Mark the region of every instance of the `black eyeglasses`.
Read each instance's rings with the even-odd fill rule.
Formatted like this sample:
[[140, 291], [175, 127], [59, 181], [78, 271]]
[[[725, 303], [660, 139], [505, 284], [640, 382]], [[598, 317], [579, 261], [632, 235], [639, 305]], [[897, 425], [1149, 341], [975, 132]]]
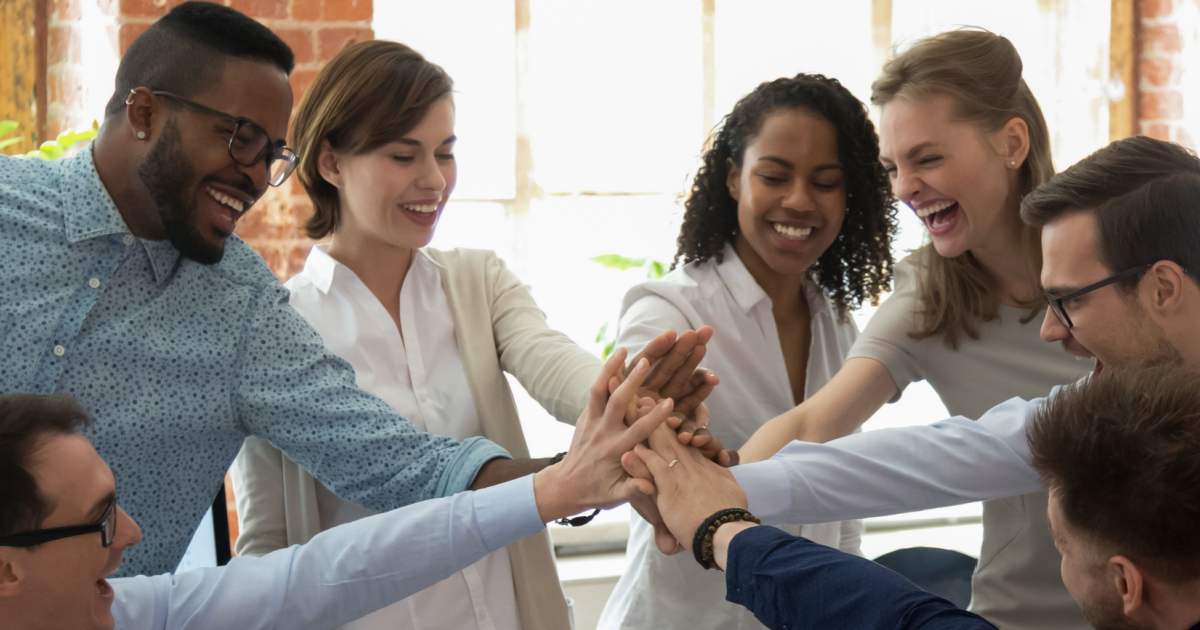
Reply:
[[99, 521], [91, 524], [61, 527], [39, 530], [0, 537], [0, 547], [29, 547], [56, 540], [100, 532], [102, 545], [106, 549], [112, 544], [116, 531], [117, 516], [116, 512], [117, 506], [115, 497], [107, 508]]
[[1073, 328], [1073, 324], [1064, 307], [1065, 303], [1091, 292], [1117, 282], [1127, 277], [1142, 274], [1154, 265], [1149, 264], [1130, 269], [1058, 298], [1045, 293], [1044, 296], [1051, 310], [1059, 321], [1067, 328]]
[[234, 161], [243, 166], [253, 166], [266, 159], [270, 185], [279, 186], [285, 181], [295, 168], [298, 158], [297, 154], [280, 140], [273, 144], [265, 130], [249, 119], [234, 116], [199, 104], [166, 91], [152, 91], [153, 94], [171, 99], [188, 109], [201, 114], [224, 118], [234, 123], [234, 128], [229, 140], [228, 147], [229, 154]]

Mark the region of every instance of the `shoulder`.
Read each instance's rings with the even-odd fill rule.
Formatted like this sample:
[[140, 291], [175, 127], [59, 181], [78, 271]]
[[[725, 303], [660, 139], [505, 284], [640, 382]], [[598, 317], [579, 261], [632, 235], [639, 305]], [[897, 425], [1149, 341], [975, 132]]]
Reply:
[[28, 208], [37, 207], [43, 210], [61, 212], [62, 163], [45, 161], [40, 159], [0, 155], [0, 212], [14, 212], [17, 208], [24, 207]]
[[251, 288], [266, 289], [273, 287], [283, 287], [264, 259], [236, 234], [227, 238], [224, 256], [220, 262], [210, 267], [212, 272], [234, 284]]
[[695, 305], [708, 301], [715, 290], [716, 265], [709, 261], [702, 263], [689, 263], [673, 270], [660, 279], [648, 280], [631, 287], [623, 298], [620, 311], [623, 320], [627, 314], [637, 312], [644, 316], [659, 314], [668, 315], [681, 314], [691, 320], [696, 320], [699, 316]]

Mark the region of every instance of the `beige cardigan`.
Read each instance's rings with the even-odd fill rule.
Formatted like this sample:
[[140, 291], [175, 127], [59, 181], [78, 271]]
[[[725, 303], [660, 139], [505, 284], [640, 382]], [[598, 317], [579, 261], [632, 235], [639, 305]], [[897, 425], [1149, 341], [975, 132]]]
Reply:
[[[549, 326], [528, 289], [492, 251], [461, 249], [446, 251], [425, 249], [441, 269], [442, 282], [454, 323], [455, 333], [483, 436], [507, 450], [514, 458], [529, 458], [514, 399], [503, 372], [512, 373], [538, 403], [557, 419], [573, 425], [587, 404], [589, 390], [600, 370], [601, 361]], [[265, 440], [248, 437], [234, 464], [233, 477], [240, 529], [235, 551], [240, 555], [256, 556], [307, 541], [320, 532], [314, 477]], [[567, 607], [558, 578], [548, 532], [509, 544], [517, 608], [523, 630], [561, 630], [568, 627]]]

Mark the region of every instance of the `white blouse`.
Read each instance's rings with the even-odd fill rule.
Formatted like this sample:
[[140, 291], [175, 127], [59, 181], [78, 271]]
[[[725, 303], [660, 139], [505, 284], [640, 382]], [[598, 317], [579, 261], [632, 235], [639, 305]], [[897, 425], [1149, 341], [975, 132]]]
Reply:
[[[320, 333], [328, 350], [352, 364], [358, 386], [387, 402], [420, 429], [459, 440], [482, 434], [459, 351], [452, 317], [442, 285], [439, 265], [421, 249], [415, 253], [400, 293], [400, 330], [379, 300], [351, 270], [327, 255], [328, 245], [314, 245], [302, 271], [285, 284], [291, 293], [290, 304]], [[471, 566], [417, 594], [342, 627], [348, 630], [431, 630], [436, 629], [519, 630], [509, 553], [503, 547]], [[317, 482], [317, 507], [322, 530], [375, 514], [370, 510], [342, 499]]]
[[[631, 289], [623, 300], [617, 344], [635, 354], [664, 329], [687, 330], [707, 325], [715, 329], [703, 365], [715, 372], [722, 381], [706, 401], [711, 417], [709, 429], [727, 448], [738, 449], [765, 422], [800, 403], [794, 399], [769, 298], [751, 275], [731, 246], [726, 245], [723, 262], [688, 263], [660, 280], [646, 282]], [[666, 557], [654, 546], [652, 528], [634, 513], [627, 551], [630, 567], [620, 579], [605, 608], [598, 626], [600, 630], [661, 628], [735, 630], [764, 628], [747, 609], [727, 601], [724, 573], [703, 570], [688, 552]], [[813, 395], [839, 370], [859, 331], [852, 321], [840, 322], [831, 301], [810, 281], [803, 288], [811, 314], [811, 342], [806, 374], [805, 397]], [[814, 525], [779, 525], [786, 531], [860, 556], [862, 521], [854, 520]]]

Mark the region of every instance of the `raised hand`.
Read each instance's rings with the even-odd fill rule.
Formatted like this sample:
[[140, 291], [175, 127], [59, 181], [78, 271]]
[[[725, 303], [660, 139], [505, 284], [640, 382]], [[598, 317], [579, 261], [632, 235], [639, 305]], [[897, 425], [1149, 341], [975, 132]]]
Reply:
[[[668, 422], [677, 432], [680, 443], [701, 446], [708, 446], [714, 439], [707, 429], [708, 411], [702, 402], [719, 382], [717, 376], [709, 370], [698, 367], [705, 355], [707, 343], [714, 333], [710, 327], [703, 327], [696, 331], [686, 331], [679, 335], [670, 329], [650, 342], [633, 361], [645, 358], [652, 363], [651, 371], [639, 391], [639, 397], [648, 397], [658, 401], [668, 398], [675, 400], [675, 410]], [[626, 422], [633, 422], [638, 415], [632, 405], [626, 415]], [[622, 382], [623, 376], [619, 374], [610, 385], [610, 392]], [[711, 446], [705, 450], [715, 457], [720, 448], [719, 442], [715, 451]]]

